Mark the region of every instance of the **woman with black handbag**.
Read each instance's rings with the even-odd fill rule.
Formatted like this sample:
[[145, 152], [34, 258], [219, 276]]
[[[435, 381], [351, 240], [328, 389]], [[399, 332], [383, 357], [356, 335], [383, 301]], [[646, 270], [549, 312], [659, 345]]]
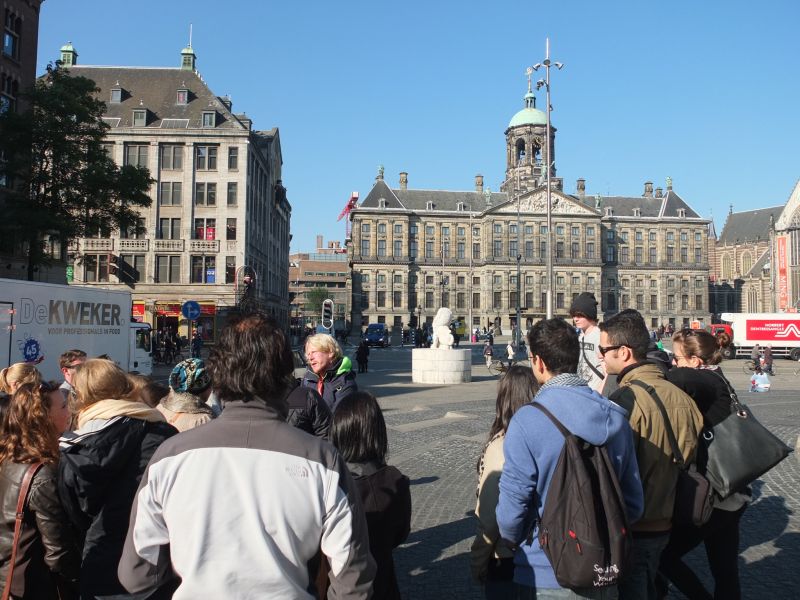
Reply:
[[[738, 568], [739, 538], [739, 522], [750, 498], [748, 489], [737, 491], [724, 499], [718, 499], [708, 522], [702, 526], [682, 525], [673, 527], [668, 545], [662, 554], [659, 569], [661, 589], [666, 598], [666, 577], [690, 600], [712, 599], [739, 600], [741, 596]], [[691, 396], [703, 415], [705, 432], [721, 422], [731, 415], [731, 388], [718, 365], [722, 359], [721, 350], [730, 340], [725, 332], [716, 337], [703, 330], [683, 329], [673, 335], [673, 361], [676, 367], [667, 372], [667, 379]], [[713, 594], [709, 593], [695, 574], [683, 561], [682, 557], [702, 542], [704, 543], [715, 586]], [[698, 456], [698, 469], [704, 470], [704, 456]]]
[[3, 591], [2, 599], [65, 600], [79, 597], [77, 582], [81, 560], [80, 551], [70, 528], [57, 492], [58, 435], [69, 426], [71, 414], [57, 386], [35, 383], [27, 383], [20, 386], [11, 398], [0, 429], [0, 501], [2, 505], [0, 524], [0, 587]]

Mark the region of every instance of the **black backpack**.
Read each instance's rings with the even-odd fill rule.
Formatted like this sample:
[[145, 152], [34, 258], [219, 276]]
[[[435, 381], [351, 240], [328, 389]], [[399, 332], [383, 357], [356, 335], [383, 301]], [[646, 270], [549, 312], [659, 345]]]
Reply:
[[594, 588], [616, 585], [624, 573], [632, 543], [622, 491], [616, 473], [605, 446], [593, 446], [567, 430], [552, 413], [539, 403], [532, 404], [547, 416], [564, 436], [565, 443], [552, 476], [539, 525], [538, 542], [551, 563], [557, 582], [564, 588]]

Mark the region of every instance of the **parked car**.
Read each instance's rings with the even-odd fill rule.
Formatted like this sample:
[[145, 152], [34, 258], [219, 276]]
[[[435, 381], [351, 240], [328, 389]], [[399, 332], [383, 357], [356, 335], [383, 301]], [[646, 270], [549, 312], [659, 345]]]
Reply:
[[368, 346], [380, 346], [385, 347], [389, 346], [390, 341], [389, 338], [389, 331], [385, 323], [373, 323], [368, 325], [364, 338]]

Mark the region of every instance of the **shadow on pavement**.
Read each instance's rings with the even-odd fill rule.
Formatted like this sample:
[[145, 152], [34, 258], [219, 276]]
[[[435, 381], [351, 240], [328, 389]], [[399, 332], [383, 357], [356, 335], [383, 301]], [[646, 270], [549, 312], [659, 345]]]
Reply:
[[437, 481], [440, 478], [437, 476], [425, 476], [427, 477], [422, 477], [410, 480], [410, 485], [418, 485], [430, 483]]
[[464, 552], [451, 556], [440, 558], [447, 549], [474, 536], [476, 529], [474, 517], [466, 516], [455, 521], [413, 532], [405, 545], [395, 550], [394, 557], [400, 589], [404, 598], [481, 598], [479, 587], [471, 581], [468, 553]]

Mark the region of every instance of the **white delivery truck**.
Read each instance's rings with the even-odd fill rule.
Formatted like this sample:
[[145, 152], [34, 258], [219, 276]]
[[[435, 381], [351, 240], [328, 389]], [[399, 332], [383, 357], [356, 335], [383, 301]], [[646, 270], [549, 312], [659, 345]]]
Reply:
[[800, 360], [800, 313], [721, 313], [721, 320], [731, 324], [733, 343], [725, 353], [726, 358], [749, 358], [755, 344], [759, 344], [762, 351], [767, 345], [771, 345], [773, 357], [787, 357], [793, 360]]
[[106, 355], [127, 371], [148, 375], [152, 372], [150, 325], [131, 321], [132, 300], [130, 292], [109, 290], [85, 286], [60, 285], [18, 280], [0, 279], [0, 369], [20, 361], [35, 364], [45, 379], [59, 381], [63, 379], [59, 366], [59, 355], [70, 349], [84, 350], [90, 358]]

